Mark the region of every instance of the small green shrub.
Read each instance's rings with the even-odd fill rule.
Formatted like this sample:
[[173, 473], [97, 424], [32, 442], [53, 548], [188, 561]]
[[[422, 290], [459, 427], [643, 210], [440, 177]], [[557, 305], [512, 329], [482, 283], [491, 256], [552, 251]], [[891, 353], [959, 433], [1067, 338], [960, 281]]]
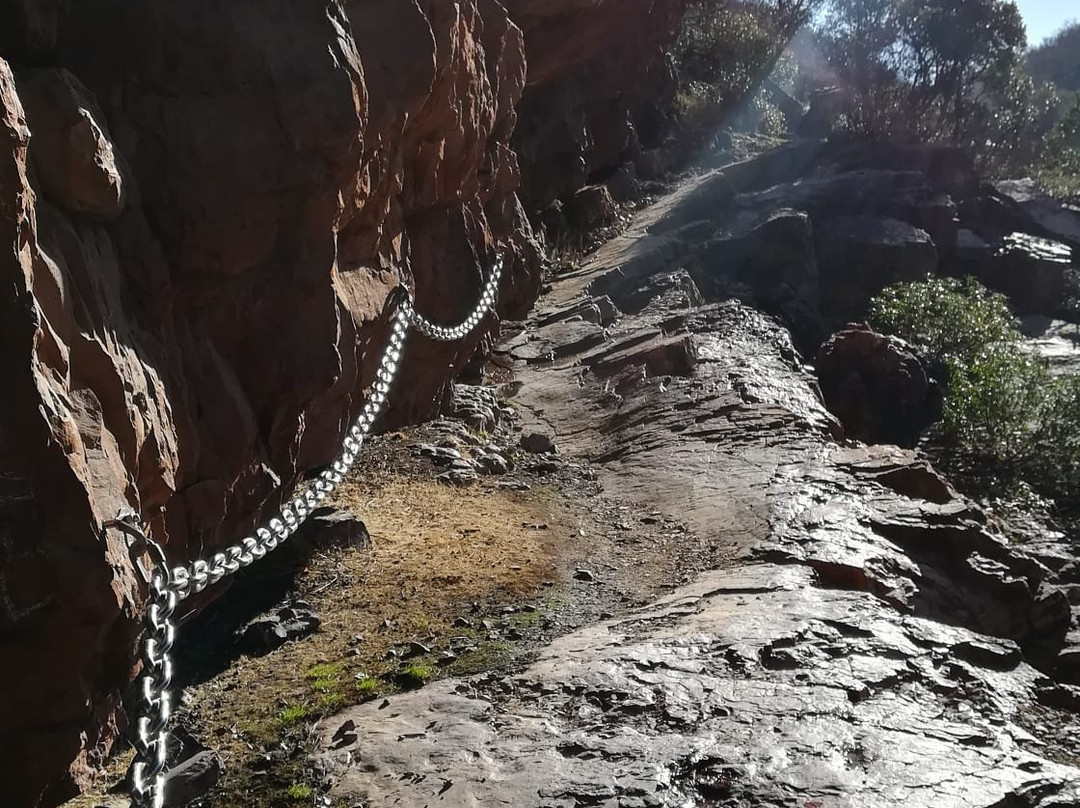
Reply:
[[288, 704], [280, 710], [275, 717], [275, 723], [281, 730], [292, 726], [308, 717], [309, 713], [309, 708], [303, 704]]
[[287, 793], [288, 798], [294, 801], [303, 801], [311, 798], [313, 791], [309, 785], [301, 783], [294, 783], [289, 786]]
[[904, 338], [945, 369], [947, 388], [942, 420], [934, 429], [934, 439], [950, 449], [946, 459], [959, 470], [996, 485], [1023, 486], [1053, 500], [1061, 510], [1073, 510], [1080, 494], [1080, 377], [1052, 378], [1045, 362], [1024, 349], [1020, 331], [1004, 296], [987, 290], [972, 279], [929, 278], [924, 281], [896, 285], [885, 290], [872, 302], [869, 320], [878, 329]]
[[965, 280], [932, 277], [920, 282], [897, 284], [886, 289], [871, 302], [870, 321], [875, 327], [905, 339], [929, 355], [942, 359], [954, 357], [962, 363], [970, 363], [989, 345], [1017, 342], [1021, 336], [1005, 296], [988, 290], [971, 277]]
[[1021, 351], [1018, 343], [991, 344], [962, 364], [953, 359], [948, 362], [950, 379], [941, 428], [942, 434], [970, 458], [1000, 475], [1024, 468], [1030, 461], [1035, 451], [1034, 435], [1039, 426], [1050, 380], [1049, 372], [1041, 360]]
[[1080, 509], [1080, 377], [1068, 376], [1054, 380], [1049, 387], [1041, 420], [1035, 435], [1032, 468], [1036, 477], [1050, 484], [1041, 486], [1046, 494], [1055, 498], [1061, 507], [1075, 517]]

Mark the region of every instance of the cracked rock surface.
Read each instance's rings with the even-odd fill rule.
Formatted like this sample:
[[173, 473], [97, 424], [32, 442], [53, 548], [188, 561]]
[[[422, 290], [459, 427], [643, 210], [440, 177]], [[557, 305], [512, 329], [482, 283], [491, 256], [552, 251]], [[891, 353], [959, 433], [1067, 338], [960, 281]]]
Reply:
[[[714, 177], [657, 203], [623, 236], [598, 249], [583, 267], [556, 280], [540, 311], [503, 346], [502, 358], [515, 369], [515, 400], [525, 427], [551, 436], [562, 455], [592, 462], [606, 494], [678, 518], [695, 534], [726, 548], [726, 564], [634, 611], [577, 630], [554, 641], [516, 675], [451, 679], [346, 710], [321, 724], [318, 760], [332, 784], [331, 796], [349, 805], [516, 806], [523, 808], [737, 806], [818, 808], [1080, 806], [1080, 691], [1074, 686], [1076, 565], [1061, 536], [1043, 537], [1026, 551], [999, 537], [988, 517], [958, 494], [916, 451], [846, 441], [786, 329], [770, 316], [730, 298], [724, 283], [709, 284], [710, 261], [700, 248], [701, 220], [719, 183]], [[595, 325], [602, 297], [620, 311]], [[351, 741], [334, 738], [345, 721], [354, 724]], [[789, 311], [792, 297], [776, 294], [776, 308]], [[797, 195], [773, 200], [779, 208], [801, 202]], [[821, 187], [854, 183], [825, 177]], [[673, 276], [686, 263], [695, 271]]]
[[[760, 564], [714, 573], [629, 616], [592, 626], [554, 642], [528, 670], [506, 682], [448, 680], [392, 699], [384, 708], [374, 702], [331, 720], [322, 730], [329, 770], [342, 776], [336, 791], [372, 806], [399, 804], [559, 806], [790, 805], [987, 806], [1036, 779], [1076, 777], [1077, 770], [1045, 760], [1031, 750], [1031, 736], [1013, 721], [1041, 675], [1009, 653], [1011, 645], [915, 617], [904, 617], [866, 593], [820, 588], [806, 567]], [[332, 734], [346, 718], [356, 724], [354, 743], [334, 745]]]

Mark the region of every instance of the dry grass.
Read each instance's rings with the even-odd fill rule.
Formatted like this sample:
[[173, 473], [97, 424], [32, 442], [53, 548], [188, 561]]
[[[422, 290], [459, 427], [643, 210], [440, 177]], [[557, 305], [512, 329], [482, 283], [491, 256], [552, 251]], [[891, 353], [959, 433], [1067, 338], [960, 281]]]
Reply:
[[[304, 748], [312, 721], [343, 707], [393, 691], [411, 675], [425, 680], [441, 673], [430, 657], [410, 659], [407, 664], [386, 657], [393, 646], [417, 640], [436, 650], [451, 636], [476, 633], [452, 625], [455, 619], [472, 613], [474, 603], [483, 608], [537, 598], [555, 578], [558, 547], [576, 533], [578, 525], [556, 494], [539, 488], [526, 492], [454, 488], [427, 480], [381, 474], [378, 482], [352, 479], [339, 490], [335, 503], [364, 519], [374, 544], [371, 550], [341, 550], [317, 554], [299, 580], [299, 592], [323, 619], [319, 633], [262, 657], [242, 657], [222, 673], [188, 691], [191, 700], [178, 718], [224, 757], [228, 780], [206, 804], [223, 808], [295, 805], [296, 783], [303, 780], [303, 756], [274, 767], [270, 775], [254, 773], [250, 764], [269, 747]], [[512, 655], [500, 648], [481, 647], [475, 658], [461, 660], [467, 667], [507, 661]], [[100, 803], [100, 795], [87, 795], [68, 804], [68, 808], [87, 808]], [[131, 754], [118, 755], [112, 775], [120, 776]]]

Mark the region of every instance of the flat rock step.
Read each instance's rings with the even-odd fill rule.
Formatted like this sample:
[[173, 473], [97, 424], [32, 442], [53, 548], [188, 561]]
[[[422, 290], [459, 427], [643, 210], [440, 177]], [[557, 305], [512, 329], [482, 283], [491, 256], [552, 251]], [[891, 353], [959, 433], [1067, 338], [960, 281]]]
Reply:
[[605, 378], [616, 375], [630, 368], [643, 368], [649, 376], [689, 376], [697, 363], [697, 348], [693, 334], [679, 334], [666, 336], [658, 333], [645, 339], [628, 340], [618, 343], [603, 351], [586, 357], [583, 361], [598, 378]]

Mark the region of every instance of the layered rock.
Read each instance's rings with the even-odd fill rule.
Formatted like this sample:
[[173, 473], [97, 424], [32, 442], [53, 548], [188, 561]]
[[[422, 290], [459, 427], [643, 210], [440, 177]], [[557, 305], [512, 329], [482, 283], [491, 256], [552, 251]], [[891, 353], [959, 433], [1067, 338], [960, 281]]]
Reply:
[[929, 235], [920, 228], [894, 218], [854, 216], [829, 218], [820, 221], [816, 234], [818, 259], [820, 263], [823, 308], [826, 313], [841, 316], [857, 310], [886, 287], [895, 283], [921, 280], [936, 271], [938, 264], [937, 250]]
[[[936, 274], [973, 275], [986, 285], [1007, 295], [1018, 313], [1075, 318], [1075, 293], [1080, 257], [1067, 239], [1080, 224], [1080, 212], [1035, 192], [1027, 182], [982, 187], [967, 155], [953, 147], [797, 140], [765, 153], [700, 175], [660, 201], [633, 225], [623, 260], [610, 273], [613, 278], [644, 278], [677, 262], [690, 273], [706, 297], [733, 296], [782, 318], [804, 355], [814, 356], [826, 335], [844, 323], [864, 318], [871, 298], [888, 285]], [[660, 237], [635, 245], [644, 233]]]
[[[842, 441], [785, 329], [770, 317], [731, 299], [710, 302], [687, 294], [683, 267], [692, 247], [672, 248], [687, 197], [703, 191], [699, 185], [649, 209], [630, 233], [602, 247], [579, 270], [557, 279], [528, 330], [548, 346], [544, 356], [522, 356], [520, 335], [500, 349], [516, 369], [514, 397], [526, 426], [553, 435], [563, 455], [591, 460], [606, 494], [686, 527], [664, 544], [721, 548], [732, 561], [640, 608], [554, 639], [522, 670], [439, 682], [345, 710], [321, 722], [316, 760], [328, 775], [331, 799], [373, 806], [510, 804], [530, 808], [600, 805], [621, 808], [665, 808], [684, 805], [915, 806], [1065, 806], [1077, 803], [1078, 690], [1067, 683], [1075, 673], [1077, 619], [1065, 593], [1074, 573], [1059, 557], [1070, 553], [1059, 536], [1050, 548], [1013, 547], [915, 451]], [[624, 308], [601, 327], [583, 320], [584, 313], [609, 307], [591, 294], [601, 290]], [[658, 349], [693, 345], [692, 361], [656, 362]], [[583, 326], [602, 344], [581, 341], [567, 326]], [[897, 353], [900, 374], [916, 375]]]
[[[55, 1], [7, 4], [0, 14], [0, 226], [6, 234], [0, 301], [5, 387], [0, 455], [5, 489], [0, 505], [0, 635], [5, 661], [0, 677], [5, 805], [52, 805], [87, 781], [121, 725], [120, 694], [131, 673], [144, 591], [120, 536], [101, 528], [123, 506], [140, 512], [174, 564], [197, 558], [240, 538], [307, 471], [331, 460], [344, 429], [361, 405], [384, 339], [391, 293], [401, 282], [413, 288], [419, 308], [435, 320], [456, 321], [470, 309], [496, 252], [508, 261], [498, 312], [521, 317], [540, 288], [538, 252], [518, 194], [522, 170], [511, 142], [528, 73], [537, 89], [569, 76], [579, 65], [560, 32], [574, 27], [596, 57], [617, 48], [627, 64], [642, 47], [650, 60], [674, 3], [639, 3], [625, 16], [622, 3], [549, 3], [349, 1], [310, 5], [240, 2], [194, 9], [156, 1], [135, 6]], [[390, 403], [388, 422], [416, 420], [438, 411], [454, 368], [467, 362], [482, 334], [442, 347], [414, 337]], [[559, 157], [534, 128], [526, 165], [539, 173]], [[528, 107], [535, 118], [560, 112], [539, 99]], [[597, 131], [610, 113], [596, 108]]]

